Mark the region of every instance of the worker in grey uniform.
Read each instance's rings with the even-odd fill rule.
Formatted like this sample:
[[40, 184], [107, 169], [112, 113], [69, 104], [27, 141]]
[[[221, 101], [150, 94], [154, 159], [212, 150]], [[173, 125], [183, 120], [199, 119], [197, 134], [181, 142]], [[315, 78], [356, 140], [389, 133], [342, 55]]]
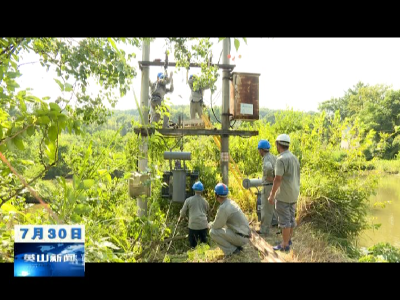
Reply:
[[[173, 82], [173, 73], [171, 72], [169, 78], [167, 72], [164, 74], [160, 72], [157, 75], [157, 81], [153, 83], [149, 80], [149, 83], [151, 91], [150, 101], [151, 115], [151, 122], [158, 122], [160, 118], [160, 114], [157, 110], [159, 106], [161, 106], [163, 100], [166, 93], [172, 93], [174, 89]], [[167, 128], [169, 121], [169, 117], [164, 114], [163, 121], [163, 128]], [[166, 88], [167, 84], [170, 84], [170, 88]]]
[[197, 113], [200, 119], [202, 115], [203, 105], [203, 97], [204, 91], [205, 89], [209, 89], [209, 86], [201, 87], [203, 88], [198, 88], [194, 89], [193, 85], [195, 78], [196, 80], [196, 75], [190, 75], [188, 82], [189, 86], [191, 90], [190, 99], [190, 113], [191, 119], [195, 119]]
[[210, 232], [210, 236], [213, 241], [215, 241], [224, 253], [226, 257], [232, 254], [236, 254], [243, 250], [242, 246], [249, 242], [249, 238], [251, 237], [251, 233], [248, 220], [238, 205], [232, 200], [227, 197], [229, 191], [227, 185], [220, 183], [215, 186], [215, 193], [216, 199], [220, 204], [214, 221], [209, 223]]
[[274, 204], [270, 204], [268, 201], [268, 198], [272, 189], [273, 182], [274, 178], [274, 170], [276, 161], [276, 157], [270, 153], [270, 143], [266, 140], [260, 140], [258, 144], [258, 151], [261, 157], [263, 162], [262, 167], [263, 174], [262, 179], [263, 187], [261, 197], [261, 223], [260, 230], [256, 233], [262, 234], [269, 235], [270, 231], [270, 226], [277, 222], [276, 215], [274, 219], [275, 211]]
[[297, 200], [300, 192], [300, 165], [298, 159], [288, 150], [290, 142], [290, 137], [286, 134], [282, 134], [277, 137], [275, 144], [279, 153], [276, 161], [275, 170], [275, 177], [268, 201], [272, 204], [275, 203], [275, 207], [278, 217], [278, 223], [282, 230], [283, 242], [273, 248], [274, 250], [285, 251], [289, 251], [292, 243], [291, 238], [293, 234], [293, 229], [296, 225], [295, 217]]
[[192, 186], [192, 188], [195, 192], [195, 195], [186, 199], [182, 208], [180, 212], [180, 217], [182, 218], [186, 216], [187, 210], [189, 213], [189, 220], [188, 224], [189, 230], [189, 242], [191, 247], [194, 248], [196, 247], [199, 239], [201, 243], [207, 243], [207, 231], [208, 227], [207, 214], [209, 210], [209, 204], [201, 195], [204, 190], [203, 184], [199, 181]]

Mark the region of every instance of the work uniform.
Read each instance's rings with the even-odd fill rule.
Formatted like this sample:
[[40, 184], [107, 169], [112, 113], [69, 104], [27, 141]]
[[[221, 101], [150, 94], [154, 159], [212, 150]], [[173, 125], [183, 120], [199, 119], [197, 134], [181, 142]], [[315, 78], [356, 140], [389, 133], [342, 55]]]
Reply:
[[281, 228], [292, 228], [296, 226], [295, 217], [296, 205], [300, 190], [300, 165], [298, 159], [288, 150], [286, 150], [279, 154], [276, 161], [275, 170], [275, 176], [282, 176], [282, 179], [280, 187], [276, 194], [275, 208], [278, 216], [278, 223]]
[[209, 88], [209, 86], [208, 86], [198, 89], [195, 91], [193, 87], [194, 78], [193, 77], [188, 80], [188, 83], [191, 90], [190, 99], [190, 111], [191, 119], [195, 119], [196, 113], [198, 114], [198, 115], [200, 119], [202, 115], [203, 105], [203, 96], [204, 90]]
[[262, 234], [269, 234], [270, 226], [277, 222], [277, 218], [274, 205], [269, 203], [268, 200], [273, 185], [273, 181], [268, 181], [267, 177], [274, 178], [275, 174], [274, 170], [276, 162], [276, 157], [268, 152], [264, 155], [263, 159], [263, 168], [262, 166], [263, 174], [262, 179], [263, 187], [261, 197], [261, 223], [260, 230]]
[[[173, 84], [173, 79], [168, 77], [164, 78], [166, 79], [160, 79], [157, 81], [153, 83], [149, 80], [149, 84], [151, 89], [150, 106], [151, 118], [151, 122], [158, 122], [160, 118], [160, 113], [155, 110], [161, 105], [161, 104], [164, 99], [165, 94], [168, 93], [172, 93], [174, 89]], [[163, 128], [167, 128], [168, 126], [169, 121], [169, 117], [165, 115], [164, 114], [163, 123]], [[169, 89], [165, 86], [170, 83], [171, 83], [170, 87]], [[167, 111], [168, 113], [168, 108]]]
[[198, 239], [202, 243], [207, 243], [207, 224], [208, 226], [207, 217], [207, 213], [209, 209], [209, 205], [207, 201], [203, 197], [199, 195], [195, 195], [186, 199], [182, 208], [180, 212], [180, 217], [182, 218], [186, 215], [187, 209], [189, 212], [189, 225], [188, 223], [189, 231], [189, 238], [190, 246], [194, 248], [197, 244]]
[[249, 240], [251, 233], [248, 220], [237, 204], [233, 201], [227, 198], [219, 207], [214, 221], [209, 224], [211, 237], [218, 245], [224, 253], [226, 255], [230, 255], [239, 247], [249, 242]]

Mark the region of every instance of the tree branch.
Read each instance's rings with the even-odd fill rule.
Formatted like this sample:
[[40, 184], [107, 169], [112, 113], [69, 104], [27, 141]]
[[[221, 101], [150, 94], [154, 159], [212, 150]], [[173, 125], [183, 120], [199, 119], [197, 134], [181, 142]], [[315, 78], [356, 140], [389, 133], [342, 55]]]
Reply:
[[18, 174], [14, 168], [11, 165], [2, 153], [0, 151], [0, 158], [9, 168], [20, 180], [23, 184], [30, 192], [45, 208], [54, 218], [60, 225], [60, 221], [56, 214], [49, 208], [49, 205], [44, 202], [37, 194], [26, 182], [22, 176]]
[[[35, 181], [38, 179], [47, 171], [56, 164], [54, 162], [46, 168], [30, 181], [26, 184], [30, 185]], [[0, 198], [2, 201], [0, 203], [0, 207], [6, 202], [8, 201], [20, 193], [25, 187], [23, 185], [22, 187], [16, 190], [14, 194], [10, 196], [6, 199], [4, 199]]]
[[14, 135], [10, 137], [6, 138], [1, 141], [0, 146], [7, 142], [8, 140], [12, 139], [29, 128], [31, 126], [33, 126], [33, 124], [31, 124], [29, 125], [18, 132]]

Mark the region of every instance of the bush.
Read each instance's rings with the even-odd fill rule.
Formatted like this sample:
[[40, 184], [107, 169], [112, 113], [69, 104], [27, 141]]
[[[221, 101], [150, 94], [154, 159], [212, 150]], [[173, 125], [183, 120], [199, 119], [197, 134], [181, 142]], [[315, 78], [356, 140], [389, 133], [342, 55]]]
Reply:
[[368, 249], [366, 255], [362, 256], [359, 260], [359, 262], [400, 262], [400, 249], [393, 246], [388, 243], [379, 243], [369, 248]]

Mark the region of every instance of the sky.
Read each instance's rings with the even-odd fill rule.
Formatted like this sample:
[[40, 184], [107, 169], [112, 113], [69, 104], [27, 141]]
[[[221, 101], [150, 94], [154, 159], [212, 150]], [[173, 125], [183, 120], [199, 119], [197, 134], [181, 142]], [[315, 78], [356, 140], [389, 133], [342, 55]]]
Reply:
[[[389, 85], [396, 90], [400, 89], [400, 38], [247, 38], [247, 45], [241, 38], [238, 53], [232, 43], [230, 63], [236, 65], [233, 72], [256, 73], [260, 74], [259, 81], [259, 106], [271, 109], [283, 109], [292, 108], [299, 111], [317, 111], [319, 103], [335, 97], [342, 97], [346, 91], [360, 81], [368, 85], [382, 84]], [[23, 75], [17, 80], [21, 88], [33, 87], [32, 93], [39, 97], [50, 96], [52, 101], [62, 94], [53, 78], [58, 78], [52, 68], [47, 72], [39, 63], [27, 64], [22, 63], [38, 61], [36, 54], [24, 54], [20, 62], [20, 71]], [[169, 95], [171, 103], [178, 105], [188, 105], [190, 90], [186, 82], [186, 70], [169, 67], [167, 72], [174, 71], [174, 93]], [[133, 89], [139, 102], [140, 95], [141, 73], [137, 61], [142, 59], [141, 49], [135, 49], [136, 59], [132, 64], [137, 70], [137, 77], [133, 80], [132, 89], [123, 97], [119, 101], [115, 108], [123, 110], [136, 108], [133, 93]], [[163, 62], [165, 56], [165, 50], [164, 39], [159, 38], [150, 44], [150, 62], [159, 57]], [[213, 42], [213, 63], [217, 63], [224, 44], [214, 37]], [[213, 95], [215, 105], [221, 105], [221, 94], [222, 82], [220, 78], [217, 82], [217, 90]], [[157, 72], [163, 72], [163, 67], [154, 66], [150, 68], [150, 80], [155, 81]], [[204, 94], [205, 103], [209, 105], [211, 93], [207, 89]], [[201, 70], [192, 68], [189, 74], [194, 74]], [[100, 89], [93, 82], [92, 91]], [[175, 61], [170, 53], [169, 62]], [[108, 103], [104, 104], [109, 107]]]

